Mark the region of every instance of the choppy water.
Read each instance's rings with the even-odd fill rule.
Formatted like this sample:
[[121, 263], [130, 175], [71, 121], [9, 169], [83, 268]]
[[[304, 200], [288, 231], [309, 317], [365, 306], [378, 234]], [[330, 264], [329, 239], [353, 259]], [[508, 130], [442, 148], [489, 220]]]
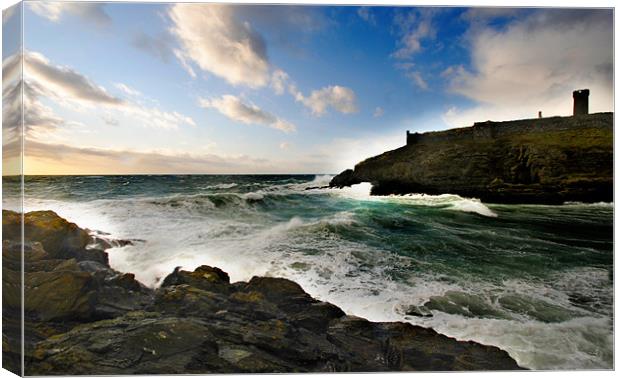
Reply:
[[[111, 176], [27, 177], [26, 210], [50, 209], [85, 228], [111, 233], [111, 237], [142, 240], [131, 246], [109, 250], [111, 265], [118, 270], [134, 272], [143, 283], [154, 286], [178, 265], [190, 269], [202, 264], [217, 266], [230, 273], [232, 281], [246, 280], [255, 275], [283, 276], [299, 282], [311, 295], [333, 303], [350, 313], [376, 321], [405, 320], [463, 340], [473, 340], [505, 349], [521, 366], [538, 369], [613, 368], [613, 206], [609, 204], [567, 204], [560, 206], [491, 205], [453, 195], [370, 197], [368, 183], [345, 189], [304, 189], [328, 184], [330, 176], [303, 176]], [[11, 191], [16, 189], [16, 183], [5, 180], [4, 208], [11, 207]], [[433, 315], [424, 317], [406, 314], [414, 312]]]

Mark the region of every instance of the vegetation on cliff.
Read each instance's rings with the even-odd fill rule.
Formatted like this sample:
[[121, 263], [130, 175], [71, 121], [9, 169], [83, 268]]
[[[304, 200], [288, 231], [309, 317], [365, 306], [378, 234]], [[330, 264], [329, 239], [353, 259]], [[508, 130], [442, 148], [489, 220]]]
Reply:
[[[84, 230], [49, 211], [25, 213], [25, 373], [29, 375], [156, 374], [191, 373], [435, 370], [481, 370], [520, 369], [506, 352], [495, 347], [457, 340], [441, 335], [432, 330], [405, 323], [374, 323], [345, 313], [334, 305], [314, 299], [294, 282], [282, 278], [254, 277], [248, 282], [230, 283], [228, 274], [215, 267], [202, 266], [191, 272], [177, 269], [165, 278], [160, 288], [153, 289], [140, 285], [131, 273], [120, 273], [110, 268], [104, 248], [129, 241], [105, 241], [91, 236]], [[21, 263], [20, 214], [3, 210], [3, 355], [4, 367], [19, 374], [20, 352], [20, 269]]]
[[597, 202], [613, 200], [613, 112], [568, 117], [558, 117], [501, 122], [482, 122], [470, 127], [412, 135], [411, 142], [405, 146], [368, 159], [334, 177], [329, 186], [342, 187], [364, 182], [373, 183], [372, 195], [417, 193], [436, 194], [448, 193], [477, 198], [487, 202], [508, 203], [541, 203], [558, 204], [568, 201]]

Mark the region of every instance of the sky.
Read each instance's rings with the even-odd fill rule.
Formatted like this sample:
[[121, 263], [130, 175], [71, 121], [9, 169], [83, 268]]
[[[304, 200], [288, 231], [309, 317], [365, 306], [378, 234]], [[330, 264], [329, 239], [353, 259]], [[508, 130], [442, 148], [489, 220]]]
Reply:
[[[23, 9], [23, 55], [13, 40], [19, 29], [20, 10], [3, 12], [3, 77], [3, 119], [19, 119], [19, 107], [6, 99], [20, 84], [24, 84], [25, 174], [290, 173], [337, 173], [366, 158], [405, 145], [405, 130], [422, 132], [469, 126], [478, 121], [535, 118], [540, 110], [544, 116], [572, 115], [572, 90], [590, 88], [590, 112], [613, 111], [613, 14], [610, 9], [308, 6], [209, 4], [26, 2]], [[5, 143], [16, 132], [4, 122], [5, 158], [16, 150]]]

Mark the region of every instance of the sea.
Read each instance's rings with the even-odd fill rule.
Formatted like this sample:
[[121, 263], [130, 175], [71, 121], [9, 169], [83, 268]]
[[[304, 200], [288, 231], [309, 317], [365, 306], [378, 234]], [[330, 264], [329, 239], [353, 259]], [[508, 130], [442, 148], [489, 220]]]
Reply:
[[[133, 244], [108, 250], [111, 266], [121, 272], [133, 272], [143, 284], [156, 288], [177, 265], [188, 271], [203, 264], [219, 267], [230, 274], [232, 281], [243, 281], [255, 276], [277, 276], [294, 280], [313, 296], [341, 307], [345, 312], [374, 321], [403, 321], [426, 327], [459, 340], [471, 340], [505, 349], [521, 366], [532, 369], [613, 369], [613, 204], [514, 205], [492, 204], [451, 194], [437, 195], [370, 196], [370, 184], [365, 183], [342, 189], [325, 188], [332, 175], [139, 175], [131, 176], [26, 176], [25, 211], [49, 209], [103, 237], [132, 240]], [[5, 177], [3, 208], [16, 208], [20, 182]]]

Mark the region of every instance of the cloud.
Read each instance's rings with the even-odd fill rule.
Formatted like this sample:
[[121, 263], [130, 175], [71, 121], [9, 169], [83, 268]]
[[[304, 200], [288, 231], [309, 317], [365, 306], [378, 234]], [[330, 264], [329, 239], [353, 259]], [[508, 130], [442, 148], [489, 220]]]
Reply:
[[384, 114], [384, 109], [381, 107], [376, 107], [373, 113], [373, 117], [377, 118], [383, 116]]
[[46, 143], [38, 141], [29, 141], [27, 146], [28, 152], [25, 163], [26, 174], [131, 174], [144, 173], [151, 174], [188, 173], [240, 173], [263, 172], [285, 172], [288, 168], [280, 169], [287, 164], [244, 155], [232, 156], [222, 156], [214, 154], [192, 154], [179, 151], [145, 151], [119, 150], [88, 147], [76, 147], [64, 144]]
[[234, 8], [226, 5], [216, 4], [176, 4], [171, 6], [168, 13], [172, 23], [171, 32], [179, 41], [182, 47], [179, 53], [186, 61], [191, 61], [202, 69], [222, 78], [234, 85], [245, 85], [252, 88], [264, 87], [269, 81], [269, 65], [265, 43], [262, 37], [246, 22], [242, 22], [235, 17]]
[[126, 94], [130, 96], [137, 97], [142, 95], [143, 94], [139, 91], [128, 86], [128, 85], [121, 83], [116, 83], [113, 85], [119, 89]]
[[[95, 112], [106, 112], [102, 118], [106, 124], [118, 124], [121, 117], [134, 124], [148, 127], [169, 128], [176, 128], [182, 125], [196, 126], [194, 120], [177, 112], [166, 112], [154, 107], [146, 107], [132, 101], [121, 99], [110, 94], [103, 88], [85, 76], [71, 68], [52, 64], [44, 55], [34, 52], [28, 51], [23, 54], [24, 73], [23, 80], [19, 75], [21, 68], [22, 55], [18, 54], [7, 57], [3, 62], [3, 95], [6, 100], [3, 103], [3, 118], [16, 129], [21, 125], [21, 112], [20, 91], [23, 86], [24, 121], [26, 136], [30, 138], [46, 138], [63, 127], [82, 124], [62, 118], [42, 100], [47, 99], [56, 104], [81, 113], [86, 109], [91, 109]], [[129, 94], [137, 95], [139, 91], [117, 82], [118, 88]]]
[[71, 2], [63, 2], [57, 1], [51, 2], [37, 1], [27, 3], [32, 11], [38, 15], [57, 23], [63, 16], [63, 14], [71, 14], [80, 17], [86, 22], [99, 26], [108, 26], [111, 22], [111, 17], [105, 12], [103, 3]]
[[246, 104], [238, 97], [231, 95], [225, 95], [219, 98], [207, 99], [199, 98], [199, 106], [206, 108], [211, 108], [215, 109], [228, 118], [236, 122], [240, 122], [246, 124], [253, 124], [271, 127], [286, 132], [291, 132], [297, 130], [294, 125], [260, 109], [259, 107], [253, 104]]
[[370, 8], [365, 6], [361, 6], [363, 7], [359, 7], [357, 11], [357, 15], [362, 19], [372, 25], [376, 25], [376, 19]]
[[432, 24], [432, 19], [434, 12], [430, 7], [416, 11], [410, 11], [407, 13], [398, 13], [395, 18], [395, 23], [399, 29], [401, 36], [399, 42], [400, 47], [391, 56], [397, 59], [409, 59], [415, 54], [422, 50], [422, 42], [426, 39], [435, 38], [436, 31]]
[[271, 86], [276, 94], [279, 95], [283, 94], [288, 81], [289, 81], [289, 77], [287, 73], [280, 69], [276, 69], [272, 74], [271, 82]]
[[428, 90], [428, 83], [424, 79], [420, 70], [414, 70], [415, 64], [411, 62], [396, 62], [395, 67], [403, 72], [404, 76], [408, 79], [417, 87], [422, 90]]
[[444, 116], [445, 121], [454, 126], [465, 126], [481, 120], [501, 120], [534, 117], [540, 109], [547, 116], [572, 114], [572, 90], [586, 88], [591, 89], [590, 108], [592, 112], [613, 110], [613, 12], [606, 10], [575, 10], [547, 9], [535, 12], [523, 19], [515, 20], [500, 29], [487, 26], [479, 29], [470, 36], [472, 68], [468, 69], [458, 68], [449, 73], [449, 91], [459, 94], [476, 102], [476, 106], [466, 109], [451, 108]]
[[69, 97], [77, 101], [87, 102], [100, 104], [117, 105], [122, 104], [123, 101], [107, 93], [105, 89], [93, 83], [91, 80], [70, 68], [57, 66], [50, 63], [48, 59], [41, 54], [34, 52], [26, 52], [24, 56], [24, 73], [28, 78], [32, 78], [41, 85], [45, 89], [46, 93], [53, 93], [58, 97]]
[[8, 22], [16, 13], [17, 15], [16, 11], [20, 10], [20, 6], [17, 4], [14, 5], [2, 10], [2, 23], [4, 24]]
[[3, 62], [3, 100], [2, 104], [3, 124], [3, 140], [17, 140], [21, 132], [21, 126], [23, 120], [25, 135], [29, 137], [42, 137], [51, 133], [61, 126], [65, 124], [64, 120], [55, 114], [51, 108], [40, 101], [40, 97], [44, 95], [44, 89], [36, 83], [26, 81], [21, 78], [22, 66], [21, 54], [15, 54], [6, 58]]
[[423, 90], [427, 90], [428, 89], [428, 85], [426, 81], [424, 80], [420, 71], [410, 71], [405, 73], [405, 76], [409, 79], [419, 88]]
[[291, 145], [290, 144], [289, 142], [282, 142], [279, 144], [279, 148], [283, 150], [285, 150], [289, 149]]
[[173, 52], [175, 56], [178, 60], [183, 69], [184, 69], [194, 80], [197, 76], [195, 72], [191, 66], [187, 61], [186, 57], [182, 51], [177, 49], [176, 48]]
[[326, 114], [329, 108], [333, 109], [344, 114], [350, 114], [358, 111], [356, 103], [356, 94], [352, 89], [338, 85], [328, 86], [318, 90], [313, 90], [308, 97], [304, 96], [300, 91], [298, 91], [295, 85], [290, 85], [289, 90], [296, 100], [311, 110], [313, 115], [317, 116], [321, 116]]
[[143, 32], [139, 32], [133, 37], [131, 45], [156, 57], [164, 62], [168, 62], [174, 54], [172, 46], [173, 42], [168, 34], [164, 34], [157, 37], [151, 36]]
[[26, 135], [30, 137], [41, 137], [54, 131], [59, 127], [65, 124], [65, 121], [54, 113], [51, 108], [45, 105], [39, 100], [40, 92], [34, 85], [20, 81], [4, 88], [3, 93], [3, 128], [14, 138], [18, 136], [20, 124], [22, 126], [22, 104], [24, 109], [23, 116], [23, 120]]
[[512, 18], [516, 16], [524, 10], [522, 9], [511, 7], [473, 7], [468, 9], [463, 14], [462, 12], [461, 18], [471, 23], [486, 23], [493, 20], [499, 19], [503, 19]]

